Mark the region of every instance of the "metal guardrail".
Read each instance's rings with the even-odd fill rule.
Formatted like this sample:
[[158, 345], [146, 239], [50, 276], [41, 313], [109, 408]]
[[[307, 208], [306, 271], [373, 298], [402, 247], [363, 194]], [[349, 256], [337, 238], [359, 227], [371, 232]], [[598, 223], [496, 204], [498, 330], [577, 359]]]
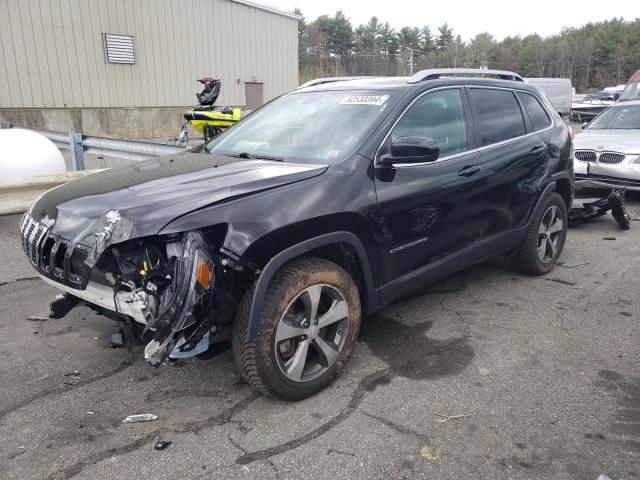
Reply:
[[[70, 151], [75, 170], [85, 170], [84, 154], [93, 154], [126, 159], [137, 161], [155, 157], [180, 153], [186, 150], [186, 146], [169, 145], [150, 142], [89, 136], [77, 133], [70, 134], [36, 129], [31, 130], [41, 134], [53, 142], [58, 148]], [[3, 124], [1, 127], [5, 128], [9, 125]]]

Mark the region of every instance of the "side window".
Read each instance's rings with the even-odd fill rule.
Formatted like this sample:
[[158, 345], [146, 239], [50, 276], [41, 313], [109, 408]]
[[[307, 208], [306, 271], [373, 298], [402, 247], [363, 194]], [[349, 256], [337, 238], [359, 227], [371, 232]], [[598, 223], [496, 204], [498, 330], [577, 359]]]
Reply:
[[400, 137], [409, 136], [430, 137], [438, 144], [441, 158], [450, 155], [461, 152], [467, 149], [467, 130], [461, 94], [459, 89], [447, 89], [428, 93], [417, 100], [403, 115], [391, 134], [392, 141]]
[[545, 110], [537, 99], [533, 95], [522, 92], [518, 92], [517, 94], [521, 101], [531, 121], [535, 131], [541, 130], [547, 127], [551, 124], [551, 120]]
[[469, 88], [471, 101], [476, 109], [478, 125], [477, 129], [479, 136], [480, 147], [520, 136], [526, 133], [524, 118], [518, 102], [512, 91], [493, 89]]

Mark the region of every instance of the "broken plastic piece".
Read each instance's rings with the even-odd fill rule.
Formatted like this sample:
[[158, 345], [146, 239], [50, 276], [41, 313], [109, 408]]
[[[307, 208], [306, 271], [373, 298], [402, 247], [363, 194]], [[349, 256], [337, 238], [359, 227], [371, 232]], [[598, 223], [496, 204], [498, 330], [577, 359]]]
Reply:
[[67, 315], [82, 299], [68, 293], [65, 293], [60, 295], [56, 296], [56, 300], [50, 303], [50, 309], [49, 318], [59, 319]]
[[163, 450], [169, 446], [172, 442], [170, 441], [160, 440], [154, 445], [154, 449], [157, 450]]
[[573, 268], [586, 265], [588, 264], [588, 262], [580, 261], [561, 261], [563, 262], [559, 262], [556, 264], [565, 268]]
[[186, 351], [181, 351], [180, 349], [185, 342], [184, 340], [179, 341], [175, 348], [172, 352], [169, 357], [173, 359], [183, 358], [187, 358], [192, 357], [205, 352], [209, 349], [209, 334], [206, 334], [200, 341], [192, 350]]
[[569, 221], [575, 224], [578, 221], [589, 221], [606, 214], [609, 210], [621, 229], [626, 230], [630, 228], [631, 217], [626, 210], [624, 204], [625, 189], [613, 189], [606, 197], [598, 198], [574, 198], [569, 213]]
[[159, 419], [156, 415], [152, 414], [138, 414], [136, 415], [131, 415], [126, 417], [122, 422], [123, 423], [134, 423], [152, 421]]
[[124, 332], [121, 330], [111, 335], [111, 344], [112, 348], [121, 348], [125, 346], [125, 341]]

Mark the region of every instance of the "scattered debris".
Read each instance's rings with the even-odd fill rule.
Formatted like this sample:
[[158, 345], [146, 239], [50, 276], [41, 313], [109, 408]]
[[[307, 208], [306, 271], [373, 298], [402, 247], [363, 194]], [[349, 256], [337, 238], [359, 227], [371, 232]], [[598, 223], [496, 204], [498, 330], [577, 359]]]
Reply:
[[596, 480], [612, 480], [611, 478], [604, 474], [600, 474], [597, 478]]
[[355, 453], [340, 450], [331, 448], [329, 448], [326, 453], [326, 455], [338, 454], [348, 456], [356, 457]]
[[629, 230], [631, 217], [625, 209], [624, 202], [625, 188], [621, 189], [614, 189], [608, 196], [601, 198], [574, 198], [569, 211], [569, 222], [574, 224], [578, 221], [590, 221], [611, 211], [612, 215], [622, 230]]
[[134, 423], [152, 421], [159, 419], [157, 418], [159, 417], [153, 414], [139, 414], [135, 415], [131, 415], [126, 417], [122, 422], [123, 423]]
[[433, 412], [435, 416], [443, 417], [443, 419], [437, 421], [440, 423], [445, 423], [454, 420], [462, 419], [468, 417], [475, 416], [477, 408], [474, 408], [464, 413], [456, 415], [448, 415], [445, 411], [443, 407]]
[[125, 346], [125, 341], [124, 332], [121, 330], [111, 335], [111, 344], [112, 348], [121, 348]]
[[51, 319], [49, 318], [40, 316], [32, 315], [27, 317], [27, 320], [32, 321], [39, 321], [37, 322], [43, 321], [47, 321]]
[[64, 374], [65, 377], [78, 377], [80, 376], [80, 372], [77, 370], [72, 371], [74, 372], [69, 372]]
[[162, 450], [166, 449], [168, 446], [172, 444], [172, 442], [170, 441], [160, 440], [154, 444], [154, 449], [159, 451]]
[[441, 457], [441, 453], [433, 448], [427, 445], [424, 445], [420, 450], [421, 456], [424, 458], [428, 460], [439, 460]]
[[488, 376], [490, 373], [490, 369], [484, 367], [480, 367], [478, 370], [480, 374], [480, 375], [484, 376]]
[[616, 237], [612, 236], [608, 237], [603, 237], [603, 240], [616, 240]]
[[588, 262], [580, 261], [561, 261], [563, 262], [559, 262], [556, 264], [565, 268], [573, 268], [581, 266], [588, 265]]
[[93, 411], [89, 411], [85, 413], [88, 415], [93, 415], [96, 413]]
[[576, 284], [576, 282], [571, 281], [558, 278], [545, 278], [545, 280], [562, 284], [570, 286], [575, 286]]

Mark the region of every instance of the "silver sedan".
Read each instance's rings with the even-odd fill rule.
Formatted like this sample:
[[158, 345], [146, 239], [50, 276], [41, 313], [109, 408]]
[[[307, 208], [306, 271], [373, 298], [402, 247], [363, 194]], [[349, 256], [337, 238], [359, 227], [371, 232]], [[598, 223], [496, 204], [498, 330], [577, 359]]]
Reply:
[[588, 187], [624, 187], [630, 190], [640, 191], [640, 101], [631, 101], [613, 105], [601, 113], [579, 134], [574, 138], [574, 164], [576, 185]]

